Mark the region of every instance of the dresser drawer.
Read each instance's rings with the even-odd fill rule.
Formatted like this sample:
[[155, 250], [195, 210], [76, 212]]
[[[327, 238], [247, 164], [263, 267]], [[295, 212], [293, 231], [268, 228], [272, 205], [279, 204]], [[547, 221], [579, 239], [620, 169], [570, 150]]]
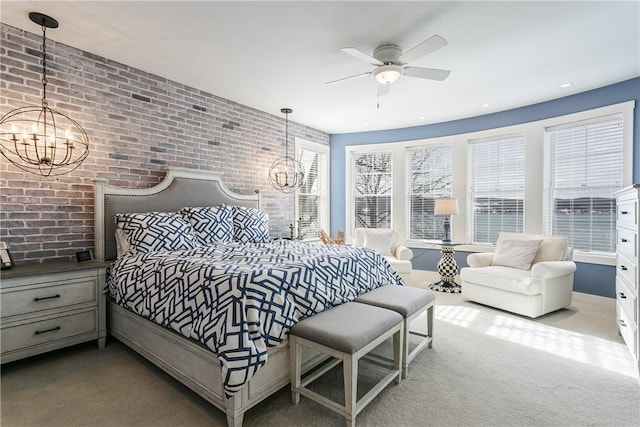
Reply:
[[2, 328], [1, 333], [1, 344], [3, 353], [64, 339], [78, 335], [95, 333], [97, 338], [98, 327], [97, 322], [97, 308], [89, 310], [62, 315], [53, 316], [50, 318], [15, 325]]
[[637, 221], [637, 215], [638, 205], [637, 199], [629, 199], [625, 200], [619, 200], [617, 203], [617, 224], [634, 228], [638, 226]]
[[634, 259], [637, 258], [638, 245], [637, 236], [637, 232], [629, 229], [618, 227], [617, 230], [617, 250], [623, 253], [629, 257]]
[[637, 298], [636, 294], [629, 289], [627, 285], [624, 281], [619, 278], [616, 278], [616, 297], [618, 302], [626, 314], [627, 319], [637, 328], [638, 325], [636, 324], [635, 319], [637, 319]]
[[622, 309], [619, 303], [617, 305], [617, 321], [619, 330], [624, 340], [634, 359], [637, 360], [638, 358], [637, 350], [638, 348], [638, 331], [628, 319], [625, 312]]
[[35, 287], [18, 287], [7, 290], [2, 293], [0, 304], [1, 310], [1, 315], [3, 319], [15, 315], [33, 313], [39, 313], [46, 310], [75, 305], [77, 304], [97, 302], [97, 283], [94, 277], [57, 282], [51, 282]]
[[622, 278], [629, 287], [638, 295], [639, 292], [637, 276], [638, 272], [638, 267], [635, 260], [633, 261], [625, 255], [621, 253], [618, 253], [617, 256], [616, 273], [616, 277]]

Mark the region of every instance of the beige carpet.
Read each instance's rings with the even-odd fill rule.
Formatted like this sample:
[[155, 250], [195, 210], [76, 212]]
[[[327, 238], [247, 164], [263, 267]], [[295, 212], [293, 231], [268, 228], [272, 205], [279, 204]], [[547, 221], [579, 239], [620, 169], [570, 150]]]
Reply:
[[[421, 353], [410, 366], [410, 377], [400, 385], [390, 385], [357, 418], [359, 426], [583, 426], [640, 426], [640, 384], [634, 365], [616, 330], [614, 300], [577, 294], [570, 308], [533, 320], [463, 301], [460, 296], [437, 293], [434, 348]], [[102, 352], [91, 343], [3, 365], [1, 379], [1, 425], [5, 427], [20, 426], [226, 426], [226, 418], [222, 413], [117, 341], [110, 339]], [[291, 405], [289, 390], [283, 389], [249, 411], [245, 417], [245, 426], [343, 426], [343, 419], [303, 397], [297, 406]], [[340, 397], [341, 371], [336, 369], [318, 381], [316, 388]], [[414, 272], [411, 285], [423, 287], [436, 278], [432, 272]], [[362, 369], [363, 388], [382, 372], [365, 364]]]

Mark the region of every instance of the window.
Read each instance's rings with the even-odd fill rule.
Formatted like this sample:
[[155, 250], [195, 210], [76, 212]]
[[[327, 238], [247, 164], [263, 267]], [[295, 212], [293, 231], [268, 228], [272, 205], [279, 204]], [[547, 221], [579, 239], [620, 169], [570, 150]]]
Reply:
[[633, 122], [635, 101], [622, 103], [545, 119], [498, 128], [417, 140], [345, 146], [345, 224], [347, 240], [355, 227], [391, 227], [399, 231], [405, 245], [414, 248], [434, 249], [432, 241], [441, 239], [442, 219], [433, 215], [434, 198], [453, 197], [458, 199], [460, 214], [451, 217], [451, 238], [455, 243], [469, 242], [457, 248], [461, 251], [488, 251], [487, 245], [493, 245], [501, 231], [568, 236], [573, 249], [575, 261], [615, 266], [615, 203], [614, 192], [632, 183], [633, 169]]
[[324, 145], [297, 139], [296, 144], [296, 157], [302, 163], [305, 172], [304, 183], [295, 194], [295, 200], [297, 224], [297, 229], [293, 231], [296, 236], [306, 240], [317, 239], [319, 229], [329, 230], [328, 183], [328, 157], [329, 147]]
[[435, 199], [445, 197], [452, 197], [452, 146], [429, 146], [409, 149], [407, 153], [410, 171], [409, 202], [409, 238], [420, 240], [434, 240], [442, 238], [442, 218], [435, 218], [434, 211]]
[[354, 186], [353, 214], [354, 222], [354, 227], [381, 228], [391, 227], [392, 187], [392, 171], [391, 152], [373, 152], [371, 153], [360, 153], [353, 156], [352, 179]]
[[495, 243], [500, 231], [517, 232], [524, 232], [525, 144], [525, 138], [521, 136], [514, 136], [487, 140], [470, 140], [470, 186], [469, 199], [472, 239], [473, 243]]
[[615, 115], [584, 122], [546, 128], [545, 135], [548, 154], [545, 216], [547, 231], [552, 234], [568, 236], [570, 244], [574, 249], [589, 252], [615, 252], [616, 238], [616, 203], [613, 193], [623, 187], [623, 122], [622, 115]]

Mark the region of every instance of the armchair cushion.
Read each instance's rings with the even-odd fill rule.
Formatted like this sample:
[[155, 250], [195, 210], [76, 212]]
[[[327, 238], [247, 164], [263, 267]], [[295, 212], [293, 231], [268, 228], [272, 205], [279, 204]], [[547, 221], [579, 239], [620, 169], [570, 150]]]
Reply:
[[508, 232], [501, 232], [498, 238], [496, 245], [498, 245], [502, 239], [535, 240], [542, 240], [539, 249], [536, 253], [534, 258], [532, 264], [545, 261], [557, 261], [568, 260], [570, 252], [568, 245], [568, 241], [567, 237], [544, 235], [527, 234]]
[[542, 239], [518, 239], [500, 238], [497, 243], [496, 250], [491, 263], [495, 266], [502, 266], [511, 267], [522, 270], [530, 270], [531, 264], [539, 249]]
[[371, 249], [375, 250], [381, 254], [386, 256], [391, 255], [391, 248], [392, 240], [394, 232], [392, 229], [364, 229], [364, 239], [363, 246]]
[[501, 266], [489, 266], [482, 268], [463, 268], [461, 272], [461, 276], [463, 280], [463, 293], [464, 291], [464, 281], [480, 284], [492, 288], [529, 295], [538, 295], [541, 291], [540, 278], [532, 276], [531, 271]]

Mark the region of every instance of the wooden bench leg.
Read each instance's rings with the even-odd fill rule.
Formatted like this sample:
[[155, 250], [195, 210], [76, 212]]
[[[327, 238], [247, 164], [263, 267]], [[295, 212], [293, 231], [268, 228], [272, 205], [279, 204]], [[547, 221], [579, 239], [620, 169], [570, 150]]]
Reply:
[[406, 378], [408, 359], [407, 361], [408, 353], [408, 339], [405, 339], [405, 321], [402, 322], [400, 330], [393, 335], [394, 368], [396, 371], [397, 369], [399, 373], [394, 380], [395, 384], [400, 384], [402, 379]]
[[433, 340], [433, 330], [434, 312], [435, 304], [432, 304], [427, 310], [427, 335], [431, 338], [428, 344], [428, 348], [432, 348]]
[[300, 393], [297, 391], [301, 384], [301, 346], [297, 342], [295, 335], [289, 335], [290, 368], [291, 386], [291, 398], [293, 404], [298, 404], [300, 400]]
[[343, 367], [345, 407], [345, 412], [346, 426], [351, 427], [355, 425], [357, 402], [357, 389], [358, 367], [358, 359], [349, 354], [344, 354], [343, 363]]

